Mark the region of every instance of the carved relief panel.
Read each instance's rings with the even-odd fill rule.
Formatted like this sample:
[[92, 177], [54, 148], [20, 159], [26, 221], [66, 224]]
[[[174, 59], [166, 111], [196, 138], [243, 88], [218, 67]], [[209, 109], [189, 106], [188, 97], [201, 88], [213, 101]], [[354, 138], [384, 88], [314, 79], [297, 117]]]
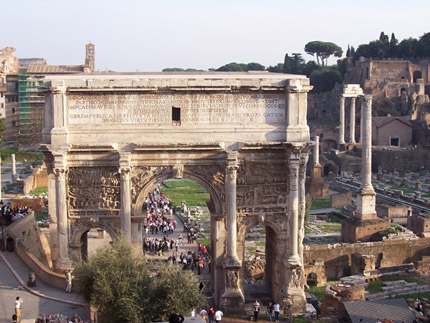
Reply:
[[171, 167], [163, 166], [145, 166], [141, 167], [133, 167], [131, 175], [131, 194], [132, 204], [135, 204], [138, 197], [143, 188], [147, 185], [149, 181], [155, 177], [161, 176], [168, 173], [172, 171]]
[[279, 210], [279, 207], [285, 207], [287, 202], [288, 187], [287, 178], [287, 165], [284, 163], [261, 163], [245, 161], [241, 161], [238, 172], [237, 187], [237, 208], [264, 207], [275, 207]]
[[195, 165], [197, 166], [193, 166], [187, 167], [184, 169], [191, 174], [193, 174], [198, 177], [202, 178], [216, 191], [222, 202], [226, 201], [225, 200], [225, 189], [224, 185], [225, 181], [225, 169], [220, 166]]
[[110, 215], [118, 215], [120, 210], [120, 176], [116, 167], [70, 167], [68, 174], [68, 193], [70, 216]]

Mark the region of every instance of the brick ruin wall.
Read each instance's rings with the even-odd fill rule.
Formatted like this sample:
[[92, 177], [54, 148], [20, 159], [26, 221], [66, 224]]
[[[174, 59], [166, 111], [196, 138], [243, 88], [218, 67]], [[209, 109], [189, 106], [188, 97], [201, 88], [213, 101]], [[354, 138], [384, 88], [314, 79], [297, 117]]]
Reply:
[[314, 260], [321, 260], [324, 262], [326, 279], [337, 279], [351, 274], [352, 256], [355, 252], [364, 255], [371, 255], [375, 256], [376, 264], [376, 268], [380, 267], [382, 262], [384, 267], [413, 262], [416, 267], [423, 256], [430, 256], [430, 238], [422, 238], [412, 240], [390, 240], [382, 242], [375, 242], [348, 244], [320, 245], [307, 245], [304, 249], [304, 262], [305, 266], [314, 264]]

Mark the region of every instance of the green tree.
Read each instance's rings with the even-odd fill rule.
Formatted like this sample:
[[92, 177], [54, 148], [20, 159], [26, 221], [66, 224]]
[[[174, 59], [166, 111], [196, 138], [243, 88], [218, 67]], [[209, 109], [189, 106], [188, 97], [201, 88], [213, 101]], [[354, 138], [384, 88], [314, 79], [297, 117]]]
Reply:
[[332, 90], [336, 83], [342, 83], [343, 79], [341, 74], [338, 70], [334, 68], [325, 67], [320, 69], [313, 71], [310, 76], [310, 82], [314, 87], [313, 91], [318, 92], [323, 92]]
[[270, 72], [279, 73], [283, 73], [284, 71], [284, 64], [282, 63], [278, 63], [278, 64], [274, 66], [270, 66], [266, 69]]
[[248, 68], [247, 64], [233, 62], [222, 66], [217, 69], [217, 71], [247, 71], [248, 69]]
[[247, 71], [263, 71], [267, 68], [261, 64], [254, 62], [252, 62], [247, 64]]
[[[81, 285], [81, 291], [86, 302], [97, 308], [101, 322], [128, 322], [132, 323], [143, 322], [150, 322], [154, 320], [166, 320], [169, 314], [175, 311], [187, 313], [195, 306], [202, 305], [203, 297], [199, 291], [195, 277], [189, 272], [182, 271], [179, 267], [171, 265], [156, 266], [152, 263], [146, 264], [144, 257], [137, 257], [133, 252], [131, 245], [122, 238], [115, 240], [113, 244], [100, 249], [85, 262], [78, 263], [75, 274]], [[154, 311], [154, 303], [162, 303], [163, 311]], [[188, 296], [184, 300], [184, 295]]]
[[342, 48], [337, 45], [333, 43], [329, 42], [315, 41], [310, 41], [305, 46], [305, 52], [313, 56], [315, 55], [317, 60], [317, 64], [320, 65], [320, 59], [322, 66], [327, 65], [327, 61], [329, 57], [333, 55], [336, 57], [341, 57], [343, 53]]

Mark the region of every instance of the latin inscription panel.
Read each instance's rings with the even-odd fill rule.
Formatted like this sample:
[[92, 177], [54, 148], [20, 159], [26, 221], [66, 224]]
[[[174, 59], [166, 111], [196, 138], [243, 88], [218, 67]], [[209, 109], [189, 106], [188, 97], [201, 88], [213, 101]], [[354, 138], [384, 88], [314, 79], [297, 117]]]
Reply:
[[114, 94], [110, 93], [106, 95], [100, 94], [78, 95], [69, 94], [67, 98], [68, 102], [67, 125], [130, 125], [155, 126], [172, 124], [172, 107], [180, 108], [180, 118], [181, 124], [198, 125], [211, 125], [243, 124], [247, 125], [251, 122], [255, 124], [285, 124], [285, 96], [281, 94]]

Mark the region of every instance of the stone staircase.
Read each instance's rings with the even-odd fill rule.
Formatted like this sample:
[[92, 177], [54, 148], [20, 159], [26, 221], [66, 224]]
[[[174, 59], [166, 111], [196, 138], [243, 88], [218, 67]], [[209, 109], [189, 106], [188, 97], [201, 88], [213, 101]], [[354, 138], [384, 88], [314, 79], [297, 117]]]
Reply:
[[401, 295], [415, 294], [426, 293], [430, 292], [430, 285], [419, 285], [416, 283], [408, 283], [403, 280], [398, 280], [396, 281], [387, 281], [383, 283], [382, 292], [370, 294], [369, 292], [365, 291], [366, 299], [370, 300], [379, 299], [383, 299]]

